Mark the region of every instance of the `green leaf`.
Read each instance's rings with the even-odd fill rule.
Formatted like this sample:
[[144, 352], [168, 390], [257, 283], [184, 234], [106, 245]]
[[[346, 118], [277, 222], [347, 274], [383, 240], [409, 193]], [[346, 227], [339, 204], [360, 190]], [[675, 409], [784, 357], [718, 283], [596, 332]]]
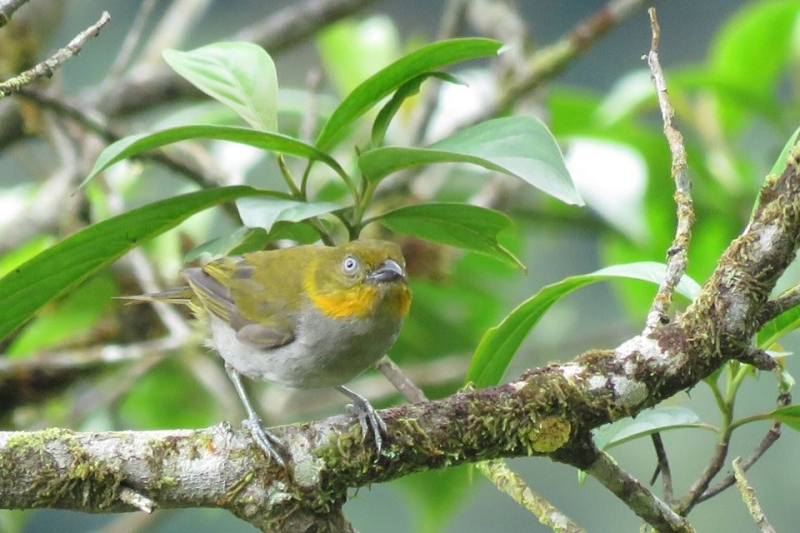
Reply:
[[774, 410], [764, 416], [779, 421], [788, 426], [796, 431], [800, 431], [800, 405], [791, 405]]
[[363, 82], [350, 93], [331, 115], [317, 138], [316, 145], [320, 150], [328, 150], [338, 141], [352, 122], [365, 113], [384, 98], [408, 81], [426, 72], [440, 69], [453, 63], [495, 55], [502, 44], [492, 40], [480, 38], [465, 38], [436, 42], [423, 47], [401, 58], [378, 72]]
[[198, 139], [208, 139], [233, 142], [298, 157], [321, 161], [326, 164], [341, 176], [345, 177], [346, 173], [332, 157], [301, 141], [283, 134], [263, 132], [247, 128], [213, 125], [190, 125], [171, 128], [155, 132], [135, 135], [123, 138], [110, 145], [103, 150], [83, 185], [103, 170], [122, 160], [162, 146], [185, 140]]
[[229, 234], [204, 243], [196, 247], [187, 253], [184, 258], [184, 263], [190, 263], [200, 258], [204, 255], [215, 257], [227, 255], [235, 255], [242, 252], [233, 252], [236, 250], [244, 248], [248, 251], [262, 249], [269, 242], [267, 239], [267, 232], [261, 228], [251, 228], [243, 226]]
[[266, 131], [278, 131], [277, 106], [278, 82], [275, 66], [269, 54], [260, 46], [246, 42], [218, 42], [187, 52], [172, 50], [165, 50], [162, 55], [171, 68], [203, 92], [221, 102], [232, 109], [255, 129]]
[[669, 430], [687, 428], [713, 429], [703, 424], [699, 417], [691, 410], [680, 407], [656, 407], [641, 412], [634, 418], [627, 418], [596, 428], [593, 432], [595, 444], [599, 448], [604, 450], [636, 439]]
[[782, 313], [765, 324], [757, 334], [757, 346], [762, 349], [767, 349], [777, 342], [780, 338], [800, 327], [800, 306], [796, 306]]
[[9, 356], [16, 357], [57, 346], [67, 341], [75, 341], [82, 338], [87, 339], [96, 325], [106, 314], [111, 303], [111, 298], [116, 294], [117, 286], [113, 279], [108, 274], [90, 279], [79, 288], [58, 304], [56, 308], [48, 308], [46, 313], [42, 313], [16, 338], [6, 351]]
[[17, 247], [3, 254], [0, 258], [0, 277], [4, 276], [10, 272], [16, 267], [29, 259], [42, 252], [55, 243], [56, 239], [50, 235], [41, 234], [34, 237]]
[[790, 54], [792, 33], [795, 29], [800, 6], [795, 2], [773, 1], [745, 5], [729, 18], [714, 38], [709, 55], [709, 63], [721, 78], [737, 83], [742, 87], [757, 93], [765, 93], [771, 90]]
[[513, 266], [525, 268], [521, 262], [512, 254], [497, 242], [498, 233], [511, 227], [512, 221], [505, 215], [496, 211], [472, 205], [453, 203], [428, 203], [403, 207], [388, 212], [369, 221], [376, 221], [393, 231], [487, 255]]
[[291, 240], [301, 244], [308, 244], [316, 242], [320, 239], [320, 235], [314, 227], [307, 223], [285, 222], [278, 222], [273, 225], [272, 229], [269, 233], [263, 228], [242, 226], [232, 233], [206, 242], [196, 247], [185, 255], [182, 263], [189, 263], [197, 260], [204, 256], [215, 257], [237, 255], [266, 249], [268, 244], [280, 240]]
[[343, 205], [327, 202], [304, 202], [286, 199], [263, 197], [256, 198], [244, 198], [237, 200], [236, 204], [243, 222], [247, 227], [261, 227], [269, 233], [277, 222], [300, 222], [324, 214], [343, 209]]
[[786, 142], [781, 152], [771, 168], [770, 175], [775, 176], [780, 176], [786, 168], [789, 161], [789, 155], [790, 153], [797, 143], [800, 136], [800, 127], [798, 127]]
[[85, 228], [22, 264], [0, 280], [0, 338], [4, 337], [28, 320], [40, 308], [49, 301], [67, 292], [92, 274], [116, 260], [125, 253], [143, 242], [172, 228], [190, 216], [207, 208], [245, 196], [258, 195], [264, 192], [246, 186], [235, 186], [186, 194], [146, 205]]
[[373, 124], [371, 139], [371, 145], [376, 148], [382, 146], [386, 132], [392, 120], [403, 104], [408, 98], [419, 93], [421, 84], [426, 80], [431, 77], [458, 85], [467, 85], [458, 78], [445, 72], [427, 72], [403, 84], [383, 107], [378, 114]]
[[[473, 382], [479, 388], [492, 386], [499, 383], [508, 365], [524, 339], [552, 305], [572, 291], [589, 284], [610, 279], [637, 279], [660, 284], [665, 274], [665, 265], [658, 263], [644, 262], [610, 266], [589, 274], [569, 277], [557, 283], [544, 287], [535, 295], [519, 305], [498, 325], [488, 330], [484, 335], [476, 349], [466, 376], [466, 383]], [[700, 286], [685, 275], [676, 288], [677, 292], [692, 300], [699, 294]]]
[[[758, 97], [774, 99], [781, 76], [787, 67], [791, 51], [795, 49], [792, 43], [800, 5], [792, 1], [765, 2], [749, 3], [737, 11], [717, 34], [710, 49], [708, 64], [716, 77]], [[726, 131], [741, 124], [742, 110], [725, 98], [720, 98], [721, 102], [716, 107], [722, 116]]]
[[469, 163], [519, 178], [547, 193], [569, 204], [584, 205], [577, 191], [565, 164], [559, 147], [546, 126], [535, 117], [518, 116], [490, 120], [480, 123], [439, 141], [425, 148], [385, 147], [364, 152], [358, 159], [359, 168], [370, 181], [377, 182], [393, 172], [414, 166], [438, 163]]

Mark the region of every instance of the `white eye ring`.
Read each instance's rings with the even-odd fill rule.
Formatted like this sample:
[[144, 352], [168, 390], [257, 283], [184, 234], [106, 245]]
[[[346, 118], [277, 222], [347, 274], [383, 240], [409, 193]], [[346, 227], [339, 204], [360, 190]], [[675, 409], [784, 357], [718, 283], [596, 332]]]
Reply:
[[360, 268], [360, 262], [355, 256], [349, 255], [344, 258], [342, 265], [342, 271], [346, 274], [353, 274], [357, 272]]

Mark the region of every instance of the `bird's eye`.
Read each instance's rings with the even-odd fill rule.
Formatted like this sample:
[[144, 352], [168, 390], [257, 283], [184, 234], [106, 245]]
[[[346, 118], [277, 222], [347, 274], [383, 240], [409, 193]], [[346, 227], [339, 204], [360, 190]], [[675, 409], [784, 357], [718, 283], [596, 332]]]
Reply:
[[346, 274], [354, 274], [359, 270], [360, 266], [359, 260], [355, 256], [347, 255], [342, 264], [342, 271]]

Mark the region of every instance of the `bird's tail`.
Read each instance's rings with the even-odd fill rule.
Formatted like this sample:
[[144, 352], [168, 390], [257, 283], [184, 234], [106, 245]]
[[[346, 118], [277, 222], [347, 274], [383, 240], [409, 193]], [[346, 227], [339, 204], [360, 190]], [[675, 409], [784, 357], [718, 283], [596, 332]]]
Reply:
[[175, 304], [189, 305], [192, 298], [193, 292], [189, 286], [183, 286], [161, 292], [138, 295], [123, 296], [115, 297], [117, 299], [129, 300], [131, 304], [151, 302], [161, 302]]

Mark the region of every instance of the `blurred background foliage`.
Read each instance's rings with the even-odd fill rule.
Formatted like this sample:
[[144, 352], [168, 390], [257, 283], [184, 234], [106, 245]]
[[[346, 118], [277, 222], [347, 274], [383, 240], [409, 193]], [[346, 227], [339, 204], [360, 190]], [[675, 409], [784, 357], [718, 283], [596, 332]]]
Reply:
[[[461, 387], [470, 358], [484, 332], [543, 286], [611, 264], [663, 260], [674, 233], [675, 213], [669, 154], [643, 54], [649, 49], [650, 29], [644, 8], [567, 65], [565, 71], [515, 103], [512, 113], [539, 115], [558, 139], [586, 207], [567, 206], [513, 180], [458, 166], [434, 166], [410, 180], [388, 180], [372, 207], [379, 211], [414, 201], [458, 201], [490, 206], [509, 215], [515, 223], [500, 239], [528, 268], [527, 275], [495, 259], [404, 238], [414, 294], [412, 312], [391, 355], [433, 399], [452, 393]], [[134, 275], [143, 260], [158, 285], [175, 284], [187, 253], [211, 239], [230, 235], [238, 224], [222, 209], [203, 212], [142, 247], [144, 255], [122, 260], [44, 309], [30, 323], [2, 342], [4, 358], [39, 362], [57, 356], [65, 367], [21, 376], [26, 388], [0, 391], [4, 430], [56, 425], [94, 430], [199, 427], [243, 417], [217, 357], [202, 346], [202, 332], [191, 332], [174, 343], [124, 352], [116, 365], [95, 363], [103, 346], [146, 346], [168, 333], [151, 308], [123, 306], [111, 296], [143, 292]], [[701, 283], [711, 274], [721, 251], [745, 226], [760, 185], [798, 122], [798, 1], [692, 1], [656, 3], [662, 28], [661, 54], [678, 123], [685, 137], [697, 219], [690, 249], [689, 275]], [[6, 272], [77, 229], [135, 207], [199, 187], [181, 175], [149, 162], [126, 162], [77, 192], [102, 145], [78, 126], [51, 118], [26, 100], [0, 103], [24, 106], [26, 138], [3, 142], [0, 162], [0, 252], [0, 272]], [[313, 101], [321, 117], [366, 76], [435, 37], [442, 5], [420, 1], [380, 3], [275, 56], [281, 90], [279, 100], [282, 131], [302, 137], [307, 106]], [[346, 506], [346, 514], [360, 531], [403, 532], [547, 530], [467, 466], [361, 490]], [[0, 73], [6, 78], [64, 43], [107, 8], [114, 22], [50, 83], [48, 90], [86, 100], [104, 81], [142, 2], [90, 0], [78, 3], [33, 0], [24, 10], [41, 4], [52, 17], [30, 16], [38, 25], [23, 39], [9, 28], [0, 29]], [[612, 282], [582, 288], [552, 308], [526, 341], [506, 374], [511, 378], [524, 369], [571, 358], [588, 348], [610, 348], [640, 331], [656, 286], [642, 282]], [[126, 531], [249, 531], [253, 528], [220, 511], [198, 510], [124, 516], [92, 516], [52, 511], [0, 512], [0, 531]], [[592, 479], [579, 486], [575, 470], [540, 460], [509, 461], [531, 486], [590, 531], [635, 530], [639, 520]], [[504, 90], [504, 82], [525, 64], [500, 62], [489, 69], [481, 62], [454, 70], [469, 86], [444, 85], [423, 142], [433, 141], [462, 124]], [[800, 438], [789, 430], [748, 474], [776, 530], [793, 530], [798, 509], [788, 504], [800, 488]], [[524, 58], [545, 48], [602, 5], [595, 1], [554, 2], [541, 0], [519, 3], [519, 35], [506, 32]], [[265, 188], [283, 187], [274, 157], [242, 146], [211, 142], [184, 148], [224, 184], [246, 183]], [[171, 47], [184, 50], [219, 40], [291, 3], [212, 2]], [[335, 392], [289, 392], [261, 383], [251, 385], [270, 424], [300, 421], [342, 411]], [[233, 123], [234, 116], [204, 97], [143, 110], [114, 123], [128, 134], [193, 122]], [[679, 495], [706, 464], [715, 442], [713, 433], [686, 428], [663, 434]], [[700, 531], [750, 531], [754, 528], [736, 492], [731, 490], [695, 509], [690, 518]], [[772, 410], [777, 393], [771, 375], [746, 381], [736, 402], [738, 417]], [[649, 438], [616, 447], [611, 453], [636, 477], [648, 480], [656, 464]], [[168, 13], [168, 2], [156, 2], [135, 57], [139, 62], [161, 63], [157, 22]], [[701, 386], [668, 402], [692, 409], [702, 421], [717, 425], [720, 417], [708, 387]], [[407, 101], [388, 133], [393, 144], [414, 145], [420, 98]], [[382, 406], [402, 401], [381, 375], [370, 371], [353, 386]], [[730, 456], [748, 455], [768, 428], [764, 422], [742, 427], [735, 435]], [[467, 16], [466, 33], [484, 33], [493, 2], [474, 2], [479, 13]], [[334, 199], [342, 195], [342, 184], [313, 181], [318, 199]], [[781, 338], [782, 350], [795, 351], [795, 337]], [[784, 289], [797, 281], [796, 267], [785, 276]], [[369, 134], [356, 130], [347, 147]], [[785, 366], [797, 373], [796, 359], [788, 356]], [[74, 176], [57, 175], [69, 164]]]

